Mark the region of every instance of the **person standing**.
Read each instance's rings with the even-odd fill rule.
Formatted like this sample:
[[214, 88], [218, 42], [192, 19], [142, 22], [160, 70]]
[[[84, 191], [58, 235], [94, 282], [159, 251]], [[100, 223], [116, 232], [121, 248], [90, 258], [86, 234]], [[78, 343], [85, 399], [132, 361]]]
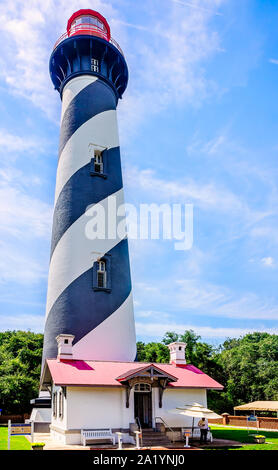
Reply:
[[205, 445], [207, 442], [208, 425], [208, 421], [207, 419], [203, 417], [203, 419], [202, 417], [198, 423], [198, 426], [200, 430], [200, 444], [204, 443]]

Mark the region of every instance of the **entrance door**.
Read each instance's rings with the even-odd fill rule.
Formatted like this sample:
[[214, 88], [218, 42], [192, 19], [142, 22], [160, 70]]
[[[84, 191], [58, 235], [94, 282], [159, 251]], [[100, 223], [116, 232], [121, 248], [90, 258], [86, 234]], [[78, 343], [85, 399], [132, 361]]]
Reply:
[[135, 418], [139, 418], [140, 419], [140, 423], [142, 428], [152, 428], [152, 393], [151, 391], [147, 392], [139, 392], [135, 391], [134, 396], [134, 406]]

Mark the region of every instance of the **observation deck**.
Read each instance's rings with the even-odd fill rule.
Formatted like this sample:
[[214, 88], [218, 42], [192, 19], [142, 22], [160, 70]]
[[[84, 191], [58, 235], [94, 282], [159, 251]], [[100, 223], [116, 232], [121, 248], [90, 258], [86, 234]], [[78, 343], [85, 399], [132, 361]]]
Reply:
[[71, 27], [69, 31], [67, 31], [61, 35], [54, 45], [53, 50], [57, 49], [56, 48], [61, 42], [70, 37], [78, 35], [89, 35], [102, 38], [109, 42], [115, 47], [117, 48], [120, 53], [124, 56], [124, 54], [121, 48], [117, 42], [110, 36], [109, 40], [107, 39], [107, 35], [103, 30], [103, 29], [98, 26], [90, 24], [91, 23], [85, 23], [81, 24], [78, 24]]
[[79, 10], [72, 15], [68, 22], [66, 32], [61, 35], [54, 45], [53, 51], [50, 58], [50, 75], [55, 89], [58, 90], [61, 96], [65, 85], [69, 80], [77, 76], [86, 74], [97, 76], [109, 84], [114, 91], [117, 99], [122, 97], [127, 85], [128, 79], [128, 69], [123, 52], [119, 45], [111, 36], [109, 25], [104, 17], [97, 12], [92, 10]]

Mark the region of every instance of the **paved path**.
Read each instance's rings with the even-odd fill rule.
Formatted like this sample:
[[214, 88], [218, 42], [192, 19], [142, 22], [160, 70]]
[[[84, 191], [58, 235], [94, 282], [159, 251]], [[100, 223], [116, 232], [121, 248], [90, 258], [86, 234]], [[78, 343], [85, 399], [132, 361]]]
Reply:
[[[89, 449], [85, 447], [80, 445], [65, 445], [55, 440], [55, 441], [51, 438], [50, 433], [34, 433], [34, 442], [44, 442], [45, 444], [44, 450], [87, 450]], [[31, 440], [31, 436], [25, 436], [27, 437], [30, 442]]]
[[[44, 450], [79, 450], [83, 451], [94, 450], [104, 450], [102, 449], [112, 450], [117, 449], [117, 446], [109, 445], [98, 445], [94, 447], [78, 445], [66, 445], [52, 439], [49, 433], [34, 433], [34, 442], [44, 442], [45, 444]], [[201, 450], [206, 448], [206, 445], [201, 445], [196, 441], [194, 441], [189, 449], [184, 448], [184, 442], [179, 442], [173, 443], [166, 447], [144, 447], [141, 449], [154, 450], [169, 450], [167, 449], [176, 450]], [[209, 443], [208, 446], [219, 447], [227, 447], [238, 446], [243, 445], [237, 441], [218, 439], [214, 439], [213, 444]], [[136, 448], [132, 445], [127, 444], [123, 444], [123, 450], [136, 450]], [[26, 436], [30, 442], [31, 440], [31, 436]]]

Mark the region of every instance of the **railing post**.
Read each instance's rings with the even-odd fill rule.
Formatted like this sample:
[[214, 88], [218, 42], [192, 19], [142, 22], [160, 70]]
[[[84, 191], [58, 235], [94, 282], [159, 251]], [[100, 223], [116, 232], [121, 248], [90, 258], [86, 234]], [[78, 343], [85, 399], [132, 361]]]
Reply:
[[228, 418], [229, 414], [227, 413], [223, 413], [222, 415], [223, 421], [223, 425], [227, 425], [229, 421]]
[[10, 450], [10, 446], [11, 432], [11, 420], [8, 420], [8, 450]]
[[136, 449], [140, 449], [139, 436], [141, 434], [140, 431], [135, 431], [136, 437]]
[[118, 436], [118, 449], [116, 450], [122, 450], [122, 432], [116, 432], [116, 433]]

